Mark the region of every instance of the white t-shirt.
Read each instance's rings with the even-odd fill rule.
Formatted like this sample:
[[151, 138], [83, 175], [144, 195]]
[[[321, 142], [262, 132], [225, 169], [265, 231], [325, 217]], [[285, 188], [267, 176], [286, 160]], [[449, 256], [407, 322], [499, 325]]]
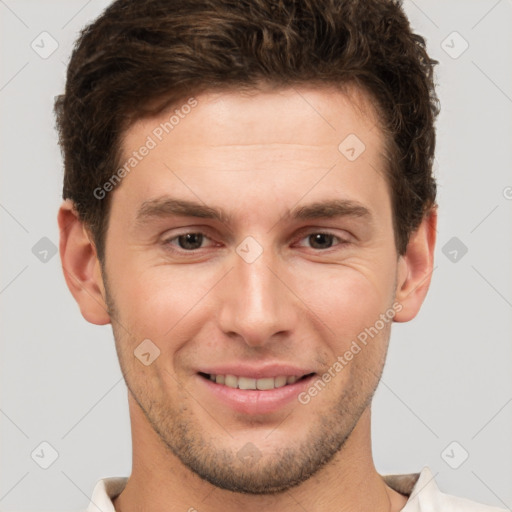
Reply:
[[[381, 475], [386, 483], [397, 492], [410, 497], [401, 512], [506, 512], [506, 510], [481, 504], [476, 502], [442, 493], [439, 489], [429, 468], [425, 466], [421, 472], [401, 475]], [[115, 512], [112, 500], [122, 492], [127, 482], [128, 477], [114, 477], [103, 479], [97, 482], [89, 505], [86, 512], [96, 512], [100, 510], [104, 512]]]

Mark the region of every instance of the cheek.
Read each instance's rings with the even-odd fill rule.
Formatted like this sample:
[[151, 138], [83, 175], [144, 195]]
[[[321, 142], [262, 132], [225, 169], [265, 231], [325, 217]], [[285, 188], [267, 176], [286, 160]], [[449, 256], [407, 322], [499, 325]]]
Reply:
[[210, 271], [199, 272], [191, 267], [181, 266], [173, 269], [160, 266], [146, 268], [143, 263], [134, 263], [128, 267], [118, 268], [113, 277], [115, 284], [115, 301], [121, 322], [137, 339], [149, 338], [158, 343], [173, 330], [178, 331], [185, 325], [183, 321], [186, 317], [197, 319], [198, 312], [204, 315], [205, 311], [201, 304], [202, 300], [214, 286], [219, 279], [218, 273]]
[[302, 272], [294, 277], [294, 288], [310, 309], [324, 325], [324, 329], [330, 333], [330, 338], [335, 337], [342, 344], [350, 343], [361, 331], [375, 324], [381, 314], [389, 308], [393, 289], [393, 284], [389, 276], [392, 272], [384, 275], [359, 262], [359, 264], [345, 265], [339, 265], [334, 268], [319, 265], [315, 271]]

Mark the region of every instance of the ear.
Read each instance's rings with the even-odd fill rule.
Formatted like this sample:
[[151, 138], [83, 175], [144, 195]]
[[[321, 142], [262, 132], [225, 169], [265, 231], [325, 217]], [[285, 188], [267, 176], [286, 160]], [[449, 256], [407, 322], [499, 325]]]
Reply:
[[62, 203], [58, 213], [58, 222], [60, 234], [60, 243], [59, 247], [62, 266], [66, 283], [73, 296], [79, 305], [82, 315], [88, 322], [99, 325], [104, 325], [110, 323], [110, 318], [105, 298], [105, 292], [100, 263], [97, 257], [96, 249], [84, 224], [79, 218], [72, 201], [68, 199]]
[[411, 320], [417, 315], [429, 289], [433, 268], [433, 258], [436, 239], [437, 215], [437, 206], [434, 206], [423, 219], [420, 225], [410, 238], [405, 254], [399, 257], [397, 279], [396, 300], [401, 304], [402, 308], [394, 317], [395, 322], [405, 322]]

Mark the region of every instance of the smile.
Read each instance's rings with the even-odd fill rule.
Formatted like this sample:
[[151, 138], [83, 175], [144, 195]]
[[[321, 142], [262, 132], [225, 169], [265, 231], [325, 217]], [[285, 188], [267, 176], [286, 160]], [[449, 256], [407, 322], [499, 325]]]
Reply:
[[314, 374], [310, 374], [301, 376], [288, 376], [284, 375], [275, 377], [255, 378], [231, 375], [222, 375], [206, 374], [200, 372], [201, 376], [210, 380], [213, 382], [235, 389], [248, 390], [270, 390], [283, 387], [292, 384]]

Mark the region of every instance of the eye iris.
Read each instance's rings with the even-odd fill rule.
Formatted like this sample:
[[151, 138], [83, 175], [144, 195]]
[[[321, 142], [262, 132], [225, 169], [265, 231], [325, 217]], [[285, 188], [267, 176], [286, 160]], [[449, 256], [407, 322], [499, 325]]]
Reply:
[[333, 235], [322, 233], [315, 233], [317, 234], [310, 235], [309, 238], [312, 247], [315, 248], [325, 249], [331, 247], [333, 242]]
[[199, 248], [202, 244], [203, 239], [203, 235], [200, 233], [188, 233], [178, 237], [179, 244], [182, 249], [190, 250]]

